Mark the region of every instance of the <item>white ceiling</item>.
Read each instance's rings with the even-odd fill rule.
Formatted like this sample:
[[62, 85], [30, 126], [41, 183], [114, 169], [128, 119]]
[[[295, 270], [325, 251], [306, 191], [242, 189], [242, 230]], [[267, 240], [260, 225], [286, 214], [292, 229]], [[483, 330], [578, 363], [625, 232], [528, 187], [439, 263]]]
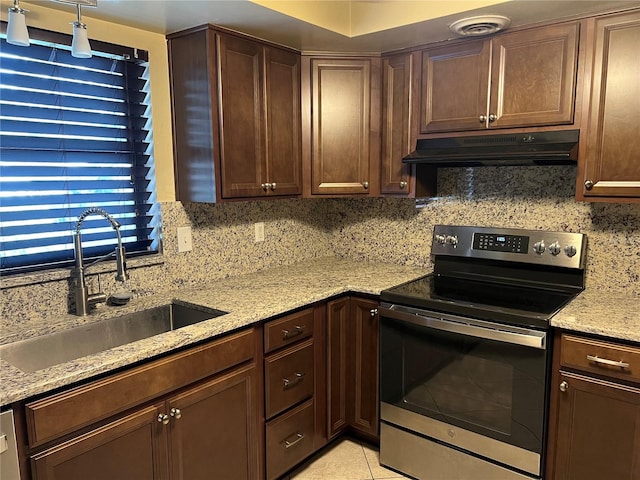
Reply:
[[[497, 14], [509, 17], [512, 21], [511, 27], [580, 15], [636, 6], [640, 6], [640, 1], [548, 0], [514, 0], [470, 10], [371, 33], [350, 37], [259, 5], [247, 0], [98, 0], [98, 8], [83, 8], [83, 19], [89, 26], [92, 17], [163, 34], [171, 33], [207, 23], [219, 25], [257, 37], [304, 51], [382, 52], [446, 40], [455, 36], [448, 30], [448, 25], [454, 21], [467, 16], [485, 14]], [[424, 13], [449, 0], [357, 0], [359, 11], [366, 12], [368, 3], [372, 10], [384, 4], [393, 4], [393, 8], [401, 8], [415, 13], [416, 21], [429, 16]], [[34, 8], [52, 8], [73, 12], [75, 7], [45, 0], [28, 1], [28, 6]], [[343, 7], [349, 1], [323, 0], [326, 4], [335, 7], [336, 15], [343, 14]], [[3, 0], [3, 8], [9, 5]], [[459, 4], [473, 4], [468, 1]]]

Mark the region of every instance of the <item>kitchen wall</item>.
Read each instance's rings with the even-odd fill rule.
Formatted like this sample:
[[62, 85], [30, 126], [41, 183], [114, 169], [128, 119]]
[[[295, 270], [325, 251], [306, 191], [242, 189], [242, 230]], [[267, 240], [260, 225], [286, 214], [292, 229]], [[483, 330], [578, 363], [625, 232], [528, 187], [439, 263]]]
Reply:
[[[155, 265], [130, 269], [131, 279], [128, 285], [138, 295], [149, 295], [177, 288], [210, 284], [219, 279], [328, 255], [425, 267], [425, 272], [430, 270], [431, 231], [434, 224], [462, 224], [570, 231], [586, 233], [588, 239], [587, 288], [640, 296], [640, 204], [598, 204], [578, 203], [574, 201], [575, 166], [561, 167], [490, 167], [471, 169], [442, 169], [439, 173], [438, 198], [416, 204], [416, 200], [388, 198], [364, 199], [308, 199], [236, 202], [224, 204], [183, 204], [179, 202], [162, 202], [164, 253]], [[69, 279], [43, 276], [31, 284], [1, 289], [0, 329], [30, 328], [46, 319], [54, 319], [67, 312], [69, 305]], [[177, 253], [176, 228], [191, 225], [193, 233], [193, 252]], [[254, 222], [265, 222], [265, 242], [254, 243]], [[113, 280], [112, 274], [103, 274], [103, 289], [110, 294], [120, 288]], [[95, 275], [91, 280], [91, 288], [97, 288]]]

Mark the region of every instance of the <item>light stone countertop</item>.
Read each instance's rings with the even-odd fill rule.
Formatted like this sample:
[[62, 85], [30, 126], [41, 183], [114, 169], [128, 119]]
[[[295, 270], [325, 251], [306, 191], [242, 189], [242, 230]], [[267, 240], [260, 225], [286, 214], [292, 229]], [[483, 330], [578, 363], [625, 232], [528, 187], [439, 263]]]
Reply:
[[591, 290], [587, 288], [582, 292], [568, 305], [553, 317], [551, 321], [551, 326], [578, 332], [594, 334], [621, 340], [625, 340], [640, 343], [640, 296], [630, 296], [622, 294], [608, 292], [596, 289]]
[[[216, 281], [198, 288], [184, 289], [164, 295], [136, 298], [125, 307], [106, 307], [90, 317], [67, 316], [55, 322], [47, 320], [40, 329], [22, 333], [22, 337], [41, 335], [87, 323], [146, 309], [175, 300], [230, 312], [223, 316], [31, 373], [24, 373], [0, 359], [0, 405], [5, 405], [69, 385], [215, 337], [285, 313], [292, 310], [348, 292], [377, 295], [385, 289], [420, 277], [430, 272], [420, 268], [327, 257], [255, 273]], [[594, 292], [583, 291], [575, 300], [552, 319], [552, 326], [636, 342], [640, 342], [640, 298]], [[20, 340], [18, 331], [2, 331], [0, 344]]]
[[[0, 360], [0, 405], [6, 405], [68, 385], [208, 339], [331, 297], [349, 292], [377, 295], [384, 289], [421, 277], [429, 272], [422, 268], [347, 260], [330, 257], [326, 257], [288, 266], [216, 281], [198, 288], [180, 290], [166, 295], [135, 298], [125, 307], [105, 307], [95, 314], [85, 318], [69, 315], [60, 320], [43, 322], [42, 329], [23, 332], [23, 337], [41, 335], [76, 326], [165, 304], [175, 299], [184, 302], [225, 311], [229, 314], [92, 355], [31, 373], [25, 373], [10, 365], [5, 360]], [[7, 343], [21, 339], [16, 331], [3, 331], [0, 343]]]

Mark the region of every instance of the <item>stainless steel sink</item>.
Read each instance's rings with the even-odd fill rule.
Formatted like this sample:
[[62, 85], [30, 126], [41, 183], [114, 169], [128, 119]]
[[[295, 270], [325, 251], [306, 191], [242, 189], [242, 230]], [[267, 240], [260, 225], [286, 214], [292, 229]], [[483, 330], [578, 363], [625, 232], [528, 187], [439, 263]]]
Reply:
[[26, 373], [32, 372], [130, 343], [226, 314], [228, 312], [212, 309], [199, 309], [175, 303], [165, 305], [109, 319], [38, 337], [8, 344], [0, 347], [0, 358]]

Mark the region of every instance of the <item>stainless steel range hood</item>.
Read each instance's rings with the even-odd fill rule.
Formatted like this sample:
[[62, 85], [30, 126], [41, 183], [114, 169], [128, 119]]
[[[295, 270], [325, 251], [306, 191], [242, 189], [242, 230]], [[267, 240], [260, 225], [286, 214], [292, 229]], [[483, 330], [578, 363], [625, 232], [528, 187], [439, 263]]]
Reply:
[[579, 138], [579, 130], [565, 130], [533, 133], [509, 134], [498, 134], [462, 137], [418, 139], [415, 151], [403, 158], [404, 163], [434, 166], [452, 167], [495, 166], [553, 165], [576, 164]]

